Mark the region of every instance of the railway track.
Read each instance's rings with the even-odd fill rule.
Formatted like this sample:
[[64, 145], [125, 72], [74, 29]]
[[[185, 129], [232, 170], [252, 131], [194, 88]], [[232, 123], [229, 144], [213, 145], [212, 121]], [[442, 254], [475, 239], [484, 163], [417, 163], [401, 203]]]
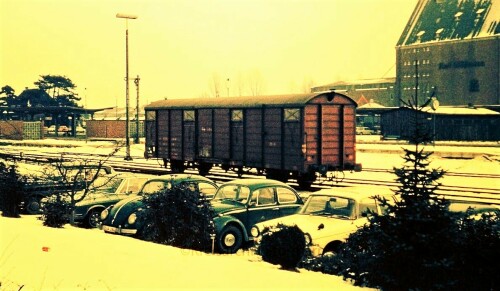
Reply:
[[[33, 152], [23, 151], [22, 154], [18, 151], [12, 150], [2, 150], [0, 153], [0, 158], [37, 163], [46, 163], [54, 160], [63, 158], [65, 160], [84, 159], [88, 161], [101, 161], [107, 159], [106, 164], [112, 166], [116, 171], [160, 175], [171, 173], [170, 169], [163, 167], [163, 163], [159, 160], [146, 160], [141, 157], [133, 157], [133, 161], [124, 161], [124, 156], [117, 155], [110, 157], [106, 155], [96, 154], [88, 154], [65, 152], [54, 153], [39, 151]], [[442, 184], [436, 192], [436, 194], [445, 196], [449, 198], [468, 200], [478, 200], [498, 205], [500, 205], [500, 189], [496, 188], [486, 187]], [[311, 191], [327, 187], [343, 187], [363, 185], [366, 186], [382, 186], [396, 189], [398, 185], [396, 182], [384, 179], [376, 178], [355, 178], [347, 177], [345, 173], [341, 172], [334, 172], [327, 177], [319, 178], [312, 186]], [[208, 177], [218, 182], [225, 182], [240, 177], [256, 177], [257, 173], [247, 172], [239, 176], [235, 173], [231, 172], [227, 172], [219, 168], [215, 167], [210, 172]], [[462, 177], [465, 185], [465, 180], [472, 177], [486, 180], [493, 179], [499, 181], [500, 175], [494, 174], [471, 173], [447, 172], [445, 176]], [[371, 173], [381, 173], [390, 175], [393, 170], [378, 168], [365, 168], [362, 172]], [[196, 170], [186, 170], [187, 173], [198, 174]], [[288, 182], [293, 186], [297, 186], [297, 182], [292, 181]]]

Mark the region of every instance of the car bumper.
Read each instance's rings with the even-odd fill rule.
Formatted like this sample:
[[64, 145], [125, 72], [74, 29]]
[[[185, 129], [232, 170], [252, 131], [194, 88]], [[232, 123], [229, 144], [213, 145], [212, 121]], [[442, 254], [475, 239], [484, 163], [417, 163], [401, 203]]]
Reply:
[[137, 233], [137, 229], [127, 229], [119, 227], [115, 227], [106, 225], [101, 225], [101, 229], [106, 232], [110, 233], [121, 234], [130, 235], [134, 235]]

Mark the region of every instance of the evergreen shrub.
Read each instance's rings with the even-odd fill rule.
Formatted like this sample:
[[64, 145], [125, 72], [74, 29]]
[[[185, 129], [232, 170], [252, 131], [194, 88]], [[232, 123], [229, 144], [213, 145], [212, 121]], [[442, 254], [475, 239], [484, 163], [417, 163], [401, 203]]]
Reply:
[[25, 178], [18, 173], [16, 165], [9, 165], [3, 162], [0, 162], [0, 211], [2, 212], [2, 216], [11, 217], [20, 217], [20, 206], [23, 200], [25, 195], [23, 186], [25, 182]]
[[215, 236], [215, 230], [213, 219], [215, 213], [209, 201], [204, 194], [196, 190], [192, 190], [189, 185], [179, 184], [167, 189], [143, 197], [143, 208], [138, 213], [139, 235], [140, 238], [168, 245], [202, 251], [208, 251], [212, 250], [212, 240]]
[[71, 204], [62, 194], [56, 194], [47, 198], [45, 202], [42, 205], [42, 213], [41, 220], [43, 221], [43, 225], [51, 227], [60, 228], [65, 224], [69, 222], [71, 214], [72, 209]]
[[290, 270], [296, 269], [303, 258], [306, 250], [306, 244], [304, 232], [297, 226], [290, 226], [279, 224], [272, 228], [268, 228], [264, 229], [261, 240], [257, 248], [257, 252], [261, 255], [263, 260], [270, 263], [280, 265], [283, 269]]

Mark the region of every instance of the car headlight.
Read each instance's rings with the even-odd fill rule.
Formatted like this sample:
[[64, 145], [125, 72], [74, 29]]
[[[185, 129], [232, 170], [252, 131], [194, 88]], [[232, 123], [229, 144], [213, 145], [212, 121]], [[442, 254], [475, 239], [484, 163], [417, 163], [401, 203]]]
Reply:
[[101, 221], [103, 221], [108, 217], [109, 213], [109, 211], [107, 207], [106, 209], [101, 212], [100, 217]]
[[312, 239], [310, 234], [309, 233], [305, 233], [304, 235], [306, 244], [308, 246], [312, 245]]
[[137, 217], [136, 213], [131, 213], [133, 214], [129, 215], [127, 222], [128, 220], [128, 224], [132, 225], [133, 224], [136, 222], [137, 218]]
[[253, 237], [255, 238], [259, 236], [260, 235], [260, 231], [258, 227], [257, 226], [253, 226], [250, 231], [250, 232], [252, 236]]

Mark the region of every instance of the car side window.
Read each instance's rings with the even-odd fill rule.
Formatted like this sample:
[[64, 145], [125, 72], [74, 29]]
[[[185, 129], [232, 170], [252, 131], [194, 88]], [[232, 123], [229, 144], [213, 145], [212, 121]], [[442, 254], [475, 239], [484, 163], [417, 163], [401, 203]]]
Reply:
[[141, 187], [144, 183], [147, 180], [145, 179], [130, 179], [128, 183], [128, 188], [126, 192], [129, 193], [135, 193], [139, 192]]
[[201, 193], [202, 193], [208, 197], [213, 197], [215, 194], [217, 190], [217, 188], [213, 185], [209, 183], [203, 182], [199, 182], [198, 186]]
[[265, 187], [267, 188], [263, 188], [256, 190], [257, 192], [257, 205], [268, 205], [275, 204], [275, 198], [273, 188]]
[[171, 188], [171, 186], [170, 182], [166, 181], [152, 181], [144, 185], [144, 189], [143, 187], [142, 192], [144, 194], [150, 194], [169, 188]]
[[297, 198], [295, 194], [292, 190], [285, 188], [281, 187], [277, 187], [276, 190], [278, 198], [278, 202], [281, 204], [288, 204], [295, 203], [297, 202]]
[[373, 198], [365, 198], [367, 199], [363, 199], [360, 201], [359, 208], [360, 214], [363, 216], [365, 216], [370, 213], [378, 213], [377, 208], [376, 200]]

